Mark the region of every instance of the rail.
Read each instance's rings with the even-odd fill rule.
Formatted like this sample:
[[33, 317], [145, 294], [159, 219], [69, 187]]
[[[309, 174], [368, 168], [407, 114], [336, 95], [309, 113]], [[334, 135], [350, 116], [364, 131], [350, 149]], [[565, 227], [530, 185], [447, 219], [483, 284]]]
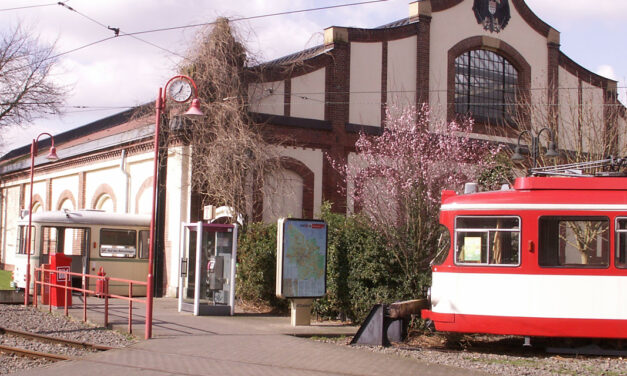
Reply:
[[[43, 264], [40, 268], [35, 268], [35, 275], [33, 297], [33, 306], [38, 307], [38, 292], [41, 292], [42, 305], [45, 305], [45, 286], [49, 289], [47, 299], [50, 313], [52, 310], [52, 288], [58, 289], [56, 294], [59, 295], [59, 290], [63, 290], [63, 304], [65, 317], [69, 315], [68, 294], [71, 300], [72, 292], [80, 292], [83, 296], [83, 321], [87, 322], [87, 296], [96, 296], [104, 299], [104, 326], [108, 328], [109, 322], [109, 298], [124, 300], [129, 302], [128, 315], [128, 333], [132, 335], [133, 303], [140, 303], [147, 304], [147, 298], [139, 298], [133, 297], [133, 286], [147, 286], [147, 282], [105, 276], [71, 272], [66, 270], [60, 270], [48, 269]], [[128, 284], [128, 296], [113, 294], [109, 293], [109, 282], [116, 282], [124, 284]], [[80, 277], [82, 281], [82, 287], [73, 287], [70, 281], [72, 276]], [[94, 291], [88, 289], [90, 279], [96, 279]], [[53, 273], [56, 277], [56, 281], [64, 281], [61, 283], [50, 282]]]

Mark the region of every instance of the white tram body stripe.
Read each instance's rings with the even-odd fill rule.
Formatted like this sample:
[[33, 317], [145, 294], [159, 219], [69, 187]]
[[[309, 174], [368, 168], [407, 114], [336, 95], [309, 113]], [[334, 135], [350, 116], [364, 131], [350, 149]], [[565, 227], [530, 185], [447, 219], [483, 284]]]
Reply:
[[431, 291], [432, 311], [440, 313], [512, 317], [599, 319], [608, 319], [623, 320], [627, 319], [627, 276], [554, 275], [501, 274], [461, 273], [434, 272]]
[[452, 203], [448, 204], [444, 204], [440, 207], [442, 211], [471, 210], [485, 210], [489, 211], [502, 210], [562, 210], [577, 211], [581, 210], [598, 211], [627, 211], [627, 205], [621, 204], [542, 204], [532, 203], [528, 204], [522, 203], [500, 203], [496, 204], [476, 203]]

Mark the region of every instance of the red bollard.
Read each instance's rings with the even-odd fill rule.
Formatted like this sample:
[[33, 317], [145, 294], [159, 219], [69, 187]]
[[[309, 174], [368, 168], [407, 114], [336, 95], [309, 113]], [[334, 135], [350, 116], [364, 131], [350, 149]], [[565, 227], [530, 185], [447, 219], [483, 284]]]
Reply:
[[106, 274], [103, 269], [103, 267], [100, 267], [98, 273], [97, 272], [98, 277], [96, 283], [96, 296], [100, 298], [103, 298], [107, 293], [105, 290], [104, 282], [104, 278]]

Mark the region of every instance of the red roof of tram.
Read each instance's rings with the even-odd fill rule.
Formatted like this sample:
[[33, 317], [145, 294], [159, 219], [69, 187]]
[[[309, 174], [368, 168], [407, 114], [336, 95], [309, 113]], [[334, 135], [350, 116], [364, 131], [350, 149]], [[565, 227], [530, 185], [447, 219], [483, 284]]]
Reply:
[[519, 190], [627, 190], [627, 177], [524, 177], [517, 178], [514, 185], [514, 189]]
[[476, 204], [480, 203], [491, 204], [533, 204], [627, 204], [627, 178], [601, 177], [525, 177], [516, 179], [514, 189], [458, 195], [450, 195], [449, 191], [443, 191], [443, 204]]

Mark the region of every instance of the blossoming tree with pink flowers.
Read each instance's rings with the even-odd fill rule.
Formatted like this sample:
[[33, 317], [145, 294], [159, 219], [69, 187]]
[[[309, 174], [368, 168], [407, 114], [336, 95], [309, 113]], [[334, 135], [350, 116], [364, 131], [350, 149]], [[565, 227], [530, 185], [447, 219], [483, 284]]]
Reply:
[[448, 122], [438, 123], [431, 121], [428, 106], [418, 109], [388, 110], [382, 134], [376, 136], [361, 134], [355, 145], [356, 152], [350, 155], [348, 161], [330, 160], [331, 164], [344, 180], [346, 187], [344, 191], [353, 210], [362, 213], [372, 227], [386, 239], [391, 254], [399, 264], [406, 277], [407, 291], [417, 292], [427, 282], [429, 262], [435, 257], [442, 234], [439, 224], [439, 212], [442, 190], [461, 190], [465, 182], [476, 182], [480, 174], [492, 168], [499, 146], [494, 143], [471, 137], [473, 123], [469, 118], [459, 122]]

